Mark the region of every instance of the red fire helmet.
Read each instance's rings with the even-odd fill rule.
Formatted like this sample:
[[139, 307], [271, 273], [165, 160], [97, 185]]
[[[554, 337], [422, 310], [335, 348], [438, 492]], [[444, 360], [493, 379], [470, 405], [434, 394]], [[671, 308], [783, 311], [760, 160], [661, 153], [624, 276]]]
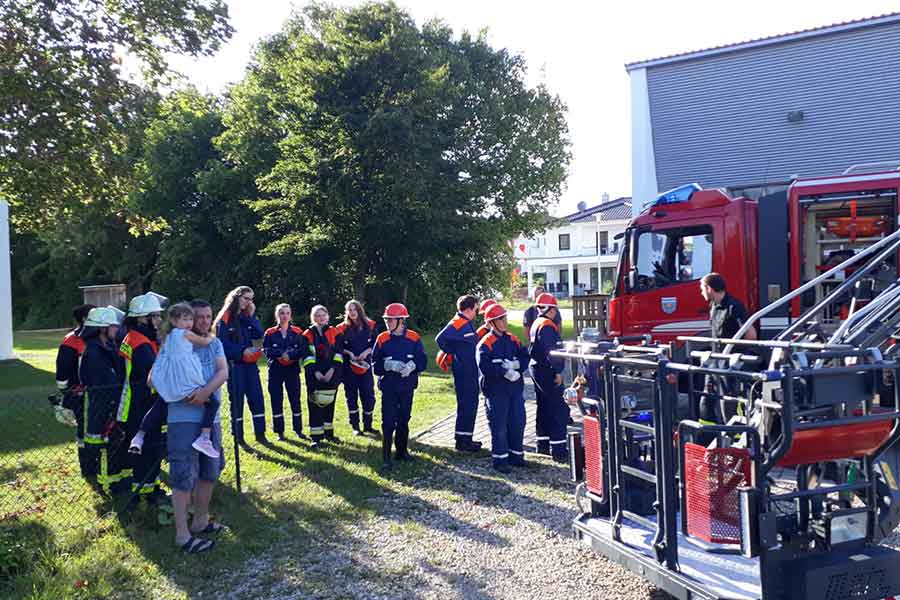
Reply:
[[402, 303], [392, 303], [387, 305], [383, 314], [383, 318], [408, 318], [409, 316], [407, 309]]
[[479, 313], [484, 315], [490, 307], [497, 304], [497, 301], [493, 299], [486, 299], [481, 302], [479, 309]]
[[545, 292], [538, 296], [534, 304], [539, 307], [548, 307], [552, 306], [554, 307], [558, 306], [557, 299], [551, 293]]
[[507, 311], [503, 306], [498, 303], [495, 303], [487, 309], [487, 311], [485, 314], [485, 320], [489, 322], [496, 319], [503, 317], [507, 315]]

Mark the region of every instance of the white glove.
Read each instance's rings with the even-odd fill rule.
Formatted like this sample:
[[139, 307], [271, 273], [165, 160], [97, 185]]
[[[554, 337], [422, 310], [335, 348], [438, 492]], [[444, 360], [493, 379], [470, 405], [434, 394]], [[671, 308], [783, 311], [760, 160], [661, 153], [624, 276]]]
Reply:
[[409, 361], [401, 368], [400, 373], [401, 377], [405, 378], [411, 375], [413, 371], [414, 371], [416, 367], [415, 362]]
[[402, 362], [397, 360], [389, 359], [384, 360], [384, 370], [388, 372], [394, 371], [395, 372], [400, 372], [404, 366]]
[[507, 370], [519, 370], [520, 364], [518, 360], [510, 360], [504, 359], [501, 364], [503, 369]]
[[521, 376], [517, 370], [507, 370], [504, 377], [511, 382], [515, 382], [519, 380]]

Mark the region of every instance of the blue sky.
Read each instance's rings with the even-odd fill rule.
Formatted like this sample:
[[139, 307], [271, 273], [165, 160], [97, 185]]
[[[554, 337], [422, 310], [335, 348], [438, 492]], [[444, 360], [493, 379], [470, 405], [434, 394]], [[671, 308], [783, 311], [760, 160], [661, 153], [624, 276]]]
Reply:
[[[758, 0], [748, 4], [728, 0], [599, 2], [567, 0], [442, 0], [398, 0], [398, 4], [409, 11], [419, 23], [435, 17], [444, 20], [457, 32], [487, 29], [490, 42], [497, 47], [504, 47], [526, 56], [531, 82], [543, 82], [567, 104], [573, 156], [567, 187], [555, 214], [572, 212], [581, 199], [594, 205], [605, 191], [613, 197], [630, 194], [630, 86], [624, 63], [887, 13], [900, 9], [896, 2], [881, 0], [834, 1]], [[218, 93], [241, 78], [256, 41], [277, 31], [293, 10], [307, 3], [299, 0], [228, 0], [235, 36], [216, 56], [199, 60], [175, 59], [172, 64], [199, 88]], [[361, 3], [343, 1], [335, 4], [352, 5]]]

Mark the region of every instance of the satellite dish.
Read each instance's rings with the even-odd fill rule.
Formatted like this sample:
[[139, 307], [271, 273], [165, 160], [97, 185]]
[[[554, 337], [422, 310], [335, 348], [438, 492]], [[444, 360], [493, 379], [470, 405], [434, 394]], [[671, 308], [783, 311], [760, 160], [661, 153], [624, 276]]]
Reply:
[[587, 203], [584, 201], [580, 201], [577, 205], [578, 211], [581, 212], [585, 211], [587, 208]]

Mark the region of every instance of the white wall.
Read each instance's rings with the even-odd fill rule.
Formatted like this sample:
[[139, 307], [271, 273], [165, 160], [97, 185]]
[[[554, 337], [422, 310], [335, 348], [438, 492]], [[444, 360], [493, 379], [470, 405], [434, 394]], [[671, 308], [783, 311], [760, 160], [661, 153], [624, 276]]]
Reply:
[[629, 71], [631, 87], [632, 197], [632, 214], [636, 217], [643, 209], [644, 204], [656, 197], [658, 193], [655, 159], [653, 144], [648, 85], [646, 67]]
[[4, 360], [14, 358], [13, 349], [12, 313], [11, 272], [10, 236], [9, 214], [8, 203], [0, 199], [0, 360]]

